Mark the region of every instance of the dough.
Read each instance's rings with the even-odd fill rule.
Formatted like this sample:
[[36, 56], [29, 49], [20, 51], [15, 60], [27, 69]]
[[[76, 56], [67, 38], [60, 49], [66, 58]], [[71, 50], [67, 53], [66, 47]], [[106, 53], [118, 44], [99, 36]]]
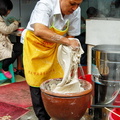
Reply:
[[[84, 91], [84, 89], [85, 88], [81, 87], [81, 85], [78, 78], [78, 64], [80, 64], [80, 60], [81, 54], [83, 54], [84, 53], [82, 49], [81, 45], [80, 43], [80, 47], [76, 50], [73, 50], [71, 47], [62, 45], [59, 46], [58, 51], [57, 58], [58, 56], [58, 61], [62, 68], [64, 72], [64, 75], [62, 81], [54, 87], [55, 88], [51, 91], [58, 93], [72, 93]], [[74, 39], [76, 38], [72, 38], [70, 40]], [[79, 41], [77, 38], [76, 41], [77, 39], [79, 43]]]

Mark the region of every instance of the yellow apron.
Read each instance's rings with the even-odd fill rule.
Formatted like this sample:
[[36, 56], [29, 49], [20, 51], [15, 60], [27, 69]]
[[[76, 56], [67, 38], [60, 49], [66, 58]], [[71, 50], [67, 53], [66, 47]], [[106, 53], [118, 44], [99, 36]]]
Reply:
[[[40, 87], [40, 84], [44, 82], [46, 80], [50, 79], [59, 78], [63, 77], [63, 71], [57, 60], [57, 52], [59, 44], [50, 42], [48, 42], [36, 36], [35, 36], [33, 32], [28, 30], [26, 33], [24, 40], [23, 55], [23, 60], [25, 75], [27, 83], [31, 86], [36, 87]], [[66, 34], [68, 30], [69, 24], [67, 24], [67, 28], [66, 29], [62, 31], [55, 28], [53, 23], [53, 25], [50, 28], [51, 30], [60, 35], [62, 35]]]

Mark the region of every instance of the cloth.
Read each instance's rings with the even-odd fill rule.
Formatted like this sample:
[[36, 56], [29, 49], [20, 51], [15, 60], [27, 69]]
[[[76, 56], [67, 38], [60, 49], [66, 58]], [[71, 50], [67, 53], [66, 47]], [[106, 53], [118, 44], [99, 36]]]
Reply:
[[[68, 21], [69, 19], [70, 23], [69, 29], [67, 33], [69, 36], [76, 36], [80, 34], [80, 29], [79, 29], [81, 24], [80, 22], [81, 16], [80, 18], [81, 14], [81, 10], [79, 6], [73, 13], [69, 15], [65, 15], [63, 19], [62, 14], [60, 8], [59, 0], [41, 0], [39, 1], [38, 1], [31, 15], [30, 21], [29, 22], [27, 26], [28, 31], [29, 30], [32, 30], [33, 32], [33, 24], [36, 23], [40, 23], [45, 25], [46, 26], [50, 27], [53, 24], [51, 23], [55, 22], [54, 26], [58, 29], [63, 30], [64, 26], [65, 26], [67, 21]], [[56, 20], [54, 21], [54, 16], [56, 16]]]
[[[26, 34], [24, 43], [23, 58], [24, 67], [26, 80], [29, 85], [35, 87], [40, 87], [40, 84], [46, 80], [50, 79], [59, 78], [63, 77], [63, 71], [61, 67], [58, 62], [57, 57], [57, 52], [59, 44], [48, 42], [34, 35], [35, 34], [31, 31], [27, 31]], [[66, 25], [66, 29], [63, 31], [57, 29], [52, 25], [50, 29], [56, 33], [60, 35], [63, 35], [67, 33], [69, 27], [67, 26]], [[69, 25], [68, 23], [67, 25]]]
[[10, 58], [12, 54], [13, 45], [10, 40], [9, 41], [8, 35], [18, 28], [18, 24], [11, 23], [9, 26], [7, 26], [3, 18], [0, 16], [0, 61], [7, 58]]
[[56, 56], [58, 45], [54, 43], [50, 43], [43, 41], [38, 37], [35, 36], [33, 32], [29, 31], [27, 31], [24, 43], [23, 58], [24, 67], [26, 80], [27, 82], [30, 86], [39, 87], [41, 83], [45, 81], [46, 80], [53, 78], [58, 78], [63, 76], [63, 74], [60, 69], [59, 63], [57, 61]]

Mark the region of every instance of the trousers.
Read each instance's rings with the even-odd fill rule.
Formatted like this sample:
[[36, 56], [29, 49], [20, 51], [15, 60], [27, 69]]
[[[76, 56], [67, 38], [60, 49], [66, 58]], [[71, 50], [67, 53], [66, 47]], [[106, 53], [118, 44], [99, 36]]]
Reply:
[[50, 120], [50, 117], [47, 113], [44, 107], [41, 95], [41, 91], [40, 88], [36, 87], [31, 87], [30, 85], [30, 90], [32, 102], [34, 111], [39, 120]]
[[13, 47], [12, 56], [11, 58], [4, 59], [2, 62], [2, 68], [4, 71], [8, 71], [9, 65], [13, 63], [14, 63], [14, 62], [17, 58], [17, 57], [21, 55], [23, 51], [23, 44], [21, 43], [13, 43]]

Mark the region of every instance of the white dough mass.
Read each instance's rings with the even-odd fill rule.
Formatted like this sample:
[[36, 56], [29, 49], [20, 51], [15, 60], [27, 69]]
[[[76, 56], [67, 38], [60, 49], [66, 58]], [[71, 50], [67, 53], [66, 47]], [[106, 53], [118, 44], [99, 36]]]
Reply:
[[[64, 74], [63, 78], [61, 82], [55, 86], [54, 85], [54, 89], [51, 91], [58, 93], [72, 93], [85, 91], [84, 90], [83, 86], [82, 88], [81, 85], [78, 79], [78, 65], [80, 62], [81, 54], [83, 54], [84, 53], [82, 49], [81, 44], [80, 44], [79, 48], [77, 50], [73, 50], [72, 48], [68, 46], [60, 45], [58, 49], [58, 53], [57, 55], [58, 61], [62, 68], [64, 72]], [[72, 38], [70, 40], [74, 39], [76, 38]], [[51, 86], [52, 88], [52, 85]]]

